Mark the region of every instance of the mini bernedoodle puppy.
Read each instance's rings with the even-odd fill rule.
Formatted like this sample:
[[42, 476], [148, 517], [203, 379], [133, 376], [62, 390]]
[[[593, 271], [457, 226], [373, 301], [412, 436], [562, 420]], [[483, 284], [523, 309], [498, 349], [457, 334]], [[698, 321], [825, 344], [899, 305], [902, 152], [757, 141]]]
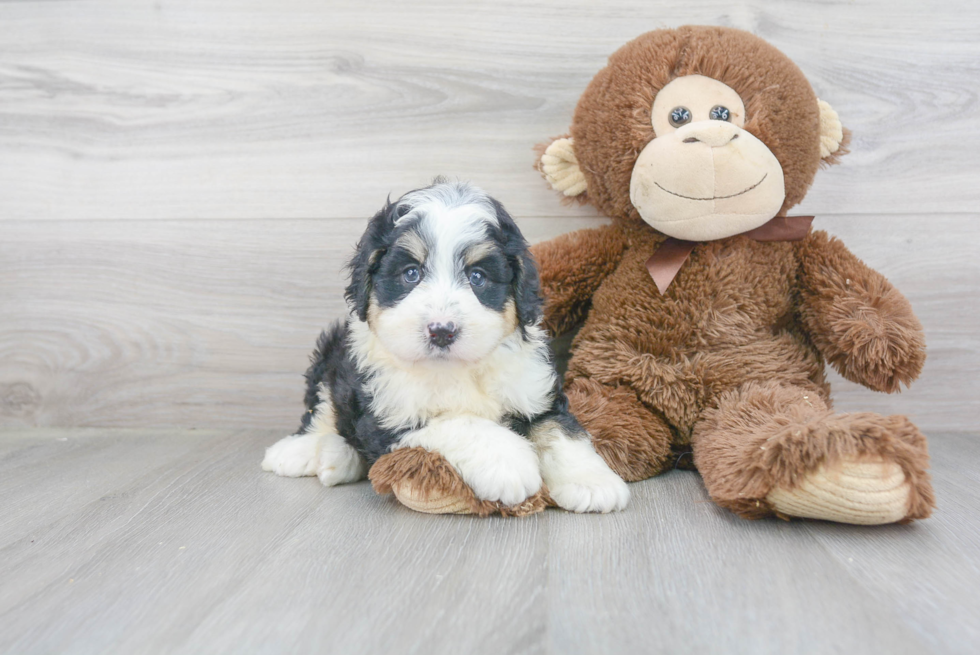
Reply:
[[372, 218], [349, 265], [351, 281], [345, 292], [351, 316], [320, 336], [307, 374], [306, 412], [299, 432], [268, 447], [262, 468], [289, 477], [317, 475], [323, 484], [330, 486], [364, 479], [369, 467], [383, 454], [398, 448], [419, 447], [442, 454], [480, 499], [514, 506], [539, 491], [544, 480], [555, 503], [574, 512], [608, 512], [626, 507], [629, 489], [594, 450], [589, 435], [570, 414], [544, 330], [539, 326], [541, 311], [537, 271], [521, 232], [499, 202], [471, 185], [438, 180], [432, 186], [407, 193], [394, 203], [389, 202]]

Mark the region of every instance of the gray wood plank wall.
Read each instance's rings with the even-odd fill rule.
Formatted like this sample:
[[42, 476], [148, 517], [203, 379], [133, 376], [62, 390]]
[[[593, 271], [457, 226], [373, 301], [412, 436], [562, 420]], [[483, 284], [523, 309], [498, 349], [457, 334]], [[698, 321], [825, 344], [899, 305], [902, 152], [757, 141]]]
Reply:
[[926, 328], [930, 354], [923, 378], [900, 396], [881, 396], [837, 379], [837, 407], [909, 413], [927, 430], [974, 430], [980, 409], [980, 153], [980, 4], [976, 0], [770, 3], [715, 1], [558, 2], [231, 0], [92, 2], [0, 2], [0, 426], [249, 427], [291, 429], [298, 419], [305, 358], [319, 329], [341, 315], [342, 264], [364, 224], [389, 192], [396, 195], [442, 173], [470, 179], [503, 200], [533, 241], [603, 221], [589, 208], [564, 208], [531, 168], [533, 145], [565, 131], [578, 96], [611, 51], [645, 30], [691, 23], [722, 24], [748, 29], [777, 45], [800, 65], [822, 98], [832, 103], [855, 135], [850, 155], [820, 175], [799, 212], [817, 214], [816, 226], [842, 236], [854, 252], [891, 278], [909, 296]]

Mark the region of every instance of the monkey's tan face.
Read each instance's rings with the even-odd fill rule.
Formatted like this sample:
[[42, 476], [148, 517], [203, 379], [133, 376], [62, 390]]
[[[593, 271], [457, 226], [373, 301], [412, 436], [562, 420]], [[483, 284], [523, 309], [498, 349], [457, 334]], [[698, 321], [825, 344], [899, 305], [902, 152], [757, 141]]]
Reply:
[[714, 79], [698, 75], [690, 75], [674, 79], [658, 93], [652, 106], [652, 122], [656, 137], [640, 153], [632, 172], [629, 197], [643, 220], [662, 233], [676, 238], [697, 241], [717, 239], [745, 232], [766, 223], [777, 214], [785, 198], [783, 172], [777, 158], [765, 144], [744, 129], [745, 109], [742, 100], [732, 88]]

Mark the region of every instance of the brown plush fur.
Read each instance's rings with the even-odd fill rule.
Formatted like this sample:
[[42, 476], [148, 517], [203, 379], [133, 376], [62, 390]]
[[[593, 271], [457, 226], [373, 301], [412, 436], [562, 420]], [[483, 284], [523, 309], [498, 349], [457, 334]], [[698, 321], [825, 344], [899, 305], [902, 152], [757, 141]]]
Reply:
[[687, 27], [646, 33], [614, 54], [580, 99], [571, 128], [575, 151], [588, 183], [589, 201], [614, 219], [613, 225], [569, 234], [534, 247], [546, 300], [545, 325], [555, 336], [582, 324], [573, 344], [566, 382], [573, 411], [593, 435], [599, 453], [627, 481], [648, 477], [674, 465], [673, 459], [691, 447], [712, 498], [743, 516], [755, 518], [772, 514], [764, 499], [775, 485], [793, 486], [807, 473], [846, 456], [879, 456], [901, 465], [913, 487], [907, 519], [927, 516], [933, 504], [925, 439], [907, 419], [870, 414], [836, 415], [830, 410], [830, 391], [824, 375], [825, 359], [846, 377], [879, 391], [893, 392], [918, 377], [925, 357], [923, 332], [907, 300], [880, 275], [823, 232], [812, 232], [801, 242], [757, 242], [742, 235], [698, 244], [664, 295], [659, 293], [644, 264], [665, 238], [641, 220], [629, 200], [630, 176], [638, 154], [653, 137], [649, 111], [658, 90], [676, 76], [698, 73], [717, 79], [737, 90], [746, 105], [746, 128], [772, 150], [784, 169], [786, 196], [781, 215], [802, 200], [819, 166], [819, 111], [814, 93], [798, 68], [776, 49], [748, 33], [725, 28]]
[[899, 391], [901, 384], [909, 385], [920, 373], [925, 361], [925, 345], [921, 326], [906, 299], [884, 278], [853, 257], [842, 242], [823, 233], [816, 233], [797, 247], [800, 263], [800, 318], [818, 348], [835, 368], [846, 378], [875, 390], [891, 393]]
[[394, 484], [407, 483], [411, 485], [415, 494], [423, 496], [430, 500], [448, 499], [453, 501], [462, 500], [468, 507], [469, 513], [485, 517], [492, 514], [499, 514], [505, 517], [519, 517], [537, 513], [544, 510], [549, 505], [554, 506], [545, 488], [516, 506], [505, 506], [498, 502], [486, 501], [478, 499], [452, 466], [440, 454], [417, 447], [396, 450], [379, 458], [369, 471], [369, 477], [376, 492], [382, 495], [392, 493]]
[[548, 290], [547, 302], [551, 310], [552, 321], [546, 326], [554, 334], [561, 334], [568, 331], [583, 321], [590, 308], [591, 297], [597, 291], [603, 280], [616, 270], [622, 255], [628, 245], [627, 237], [622, 230], [609, 226], [594, 230], [569, 233], [535, 246], [533, 251], [539, 262], [560, 259], [564, 252], [576, 252], [580, 255], [574, 268], [539, 269], [542, 288]]
[[579, 420], [592, 429], [594, 447], [625, 481], [635, 481], [645, 479], [657, 474], [670, 465], [671, 445], [673, 438], [672, 430], [666, 421], [639, 401], [634, 391], [627, 386], [604, 386], [597, 381], [586, 378], [576, 378], [567, 390], [567, 394]]

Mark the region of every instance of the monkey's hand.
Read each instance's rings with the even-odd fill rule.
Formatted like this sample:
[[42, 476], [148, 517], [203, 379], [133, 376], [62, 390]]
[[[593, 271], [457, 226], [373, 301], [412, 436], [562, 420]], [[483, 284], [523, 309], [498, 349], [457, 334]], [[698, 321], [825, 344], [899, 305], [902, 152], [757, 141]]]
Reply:
[[849, 251], [840, 241], [821, 231], [812, 233], [798, 245], [800, 268], [798, 280], [801, 303], [798, 309], [801, 320], [813, 342], [835, 369], [844, 377], [874, 390], [891, 393], [899, 391], [902, 384], [909, 385], [921, 372], [926, 356], [923, 330], [907, 299], [879, 273], [869, 268]]

